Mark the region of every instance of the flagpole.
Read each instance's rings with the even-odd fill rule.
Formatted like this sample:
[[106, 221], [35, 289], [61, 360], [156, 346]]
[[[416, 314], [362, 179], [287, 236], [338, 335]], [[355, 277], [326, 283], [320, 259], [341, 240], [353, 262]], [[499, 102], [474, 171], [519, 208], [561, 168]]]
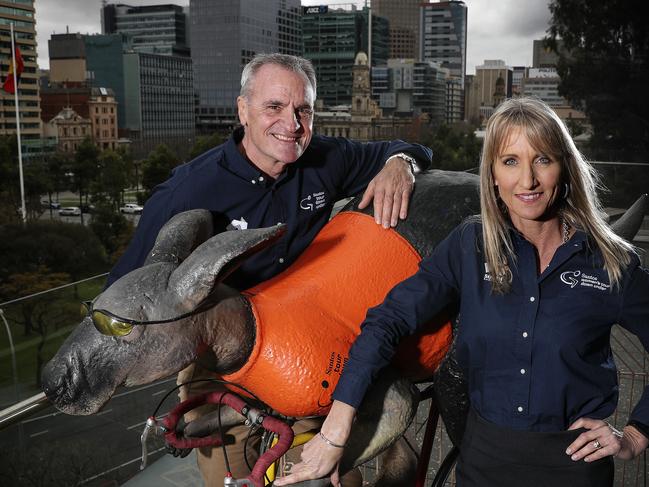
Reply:
[[14, 93], [17, 141], [18, 154], [21, 200], [21, 214], [23, 223], [26, 223], [26, 211], [25, 198], [24, 183], [22, 159], [21, 134], [19, 112], [19, 103], [18, 92], [17, 73], [16, 56], [14, 34], [14, 25], [12, 21], [10, 24], [11, 40], [11, 48], [13, 68]]

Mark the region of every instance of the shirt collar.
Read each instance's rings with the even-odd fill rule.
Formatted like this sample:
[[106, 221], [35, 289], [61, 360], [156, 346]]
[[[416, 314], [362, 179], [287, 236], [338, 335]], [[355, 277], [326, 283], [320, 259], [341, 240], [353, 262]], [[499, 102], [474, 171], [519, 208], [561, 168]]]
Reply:
[[[575, 231], [571, 237], [566, 244], [573, 247], [581, 249], [588, 246], [588, 234], [582, 230], [576, 228]], [[507, 226], [513, 245], [519, 245], [525, 242], [529, 243], [521, 233], [510, 223], [508, 223]]]
[[268, 187], [278, 183], [283, 180], [295, 164], [288, 165], [287, 169], [275, 180], [265, 174], [243, 156], [239, 150], [238, 146], [244, 135], [244, 127], [238, 127], [233, 132], [226, 144], [225, 149], [226, 158], [224, 164], [230, 171], [246, 180], [251, 184], [262, 187]]

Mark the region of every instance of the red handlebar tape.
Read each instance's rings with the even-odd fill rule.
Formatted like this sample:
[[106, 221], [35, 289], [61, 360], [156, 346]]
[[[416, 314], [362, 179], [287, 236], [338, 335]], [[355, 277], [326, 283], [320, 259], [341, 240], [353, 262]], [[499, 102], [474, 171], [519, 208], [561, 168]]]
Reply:
[[[162, 420], [166, 429], [165, 438], [168, 443], [177, 448], [193, 448], [205, 446], [220, 446], [223, 441], [220, 437], [212, 436], [197, 438], [179, 438], [176, 434], [176, 427], [182, 415], [195, 408], [204, 404], [225, 404], [240, 413], [247, 405], [241, 398], [230, 392], [218, 392], [206, 393], [192, 397], [180, 403]], [[257, 461], [249, 477], [256, 487], [264, 487], [263, 477], [269, 466], [288, 451], [293, 441], [294, 433], [290, 426], [278, 419], [270, 416], [265, 416], [260, 426], [279, 435], [279, 439], [276, 445], [262, 455]]]

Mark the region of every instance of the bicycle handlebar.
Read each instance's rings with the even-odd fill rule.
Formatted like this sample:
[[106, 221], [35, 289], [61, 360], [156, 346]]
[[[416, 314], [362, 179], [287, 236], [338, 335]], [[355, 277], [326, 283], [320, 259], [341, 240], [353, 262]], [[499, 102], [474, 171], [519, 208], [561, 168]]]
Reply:
[[169, 444], [177, 448], [193, 448], [205, 446], [221, 446], [222, 438], [213, 436], [192, 438], [179, 438], [176, 434], [176, 427], [181, 417], [189, 411], [204, 404], [225, 404], [246, 417], [252, 423], [257, 424], [267, 430], [279, 435], [279, 441], [269, 450], [260, 456], [247, 480], [253, 483], [255, 487], [264, 487], [264, 474], [270, 465], [286, 453], [291, 446], [294, 437], [294, 433], [290, 426], [278, 419], [267, 415], [256, 409], [249, 406], [243, 399], [231, 392], [225, 391], [221, 391], [203, 394], [187, 399], [176, 406], [163, 420], [164, 427], [166, 428], [165, 439]]

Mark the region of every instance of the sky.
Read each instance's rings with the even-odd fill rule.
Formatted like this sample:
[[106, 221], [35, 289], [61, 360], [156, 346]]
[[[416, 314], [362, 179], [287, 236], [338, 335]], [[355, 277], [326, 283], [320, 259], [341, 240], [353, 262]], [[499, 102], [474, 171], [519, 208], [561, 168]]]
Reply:
[[[533, 40], [543, 38], [548, 27], [550, 16], [546, 0], [463, 0], [468, 8], [467, 63], [467, 74], [475, 74], [475, 65], [481, 65], [485, 59], [501, 59], [511, 66], [531, 66]], [[52, 33], [65, 33], [68, 27], [71, 33], [97, 33], [101, 32], [100, 17], [101, 0], [37, 0], [35, 4], [36, 9], [37, 35], [39, 64], [43, 69], [49, 66], [47, 43]], [[188, 5], [189, 0], [123, 0], [114, 2], [136, 6], [174, 3], [180, 5]], [[336, 4], [342, 1], [302, 0], [302, 5]]]

